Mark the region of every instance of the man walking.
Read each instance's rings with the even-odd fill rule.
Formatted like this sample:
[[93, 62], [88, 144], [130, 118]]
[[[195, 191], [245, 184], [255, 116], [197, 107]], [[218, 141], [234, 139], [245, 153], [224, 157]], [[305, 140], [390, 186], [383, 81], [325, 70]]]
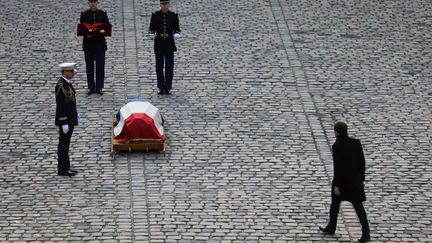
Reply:
[[330, 220], [326, 227], [324, 228], [320, 226], [319, 229], [323, 232], [329, 234], [334, 234], [336, 229], [338, 215], [341, 201], [348, 201], [352, 203], [362, 227], [362, 236], [359, 240], [359, 242], [366, 242], [370, 240], [370, 231], [366, 213], [362, 202], [366, 200], [364, 189], [365, 173], [365, 160], [362, 147], [360, 141], [356, 139], [348, 137], [348, 129], [347, 124], [341, 121], [337, 121], [334, 125], [334, 129], [336, 137], [336, 141], [332, 147], [334, 170], [334, 175], [332, 183], [332, 190], [331, 194], [332, 200], [330, 208]]
[[59, 140], [57, 153], [58, 155], [58, 176], [75, 176], [78, 172], [70, 168], [69, 149], [71, 137], [75, 126], [78, 125], [78, 116], [76, 106], [76, 93], [71, 81], [74, 76], [76, 63], [63, 63], [60, 64], [62, 76], [58, 81], [55, 88], [56, 106], [56, 110], [55, 125], [59, 127]]
[[[95, 93], [102, 95], [103, 93], [104, 81], [105, 53], [107, 49], [107, 46], [105, 38], [103, 35], [105, 31], [100, 29], [99, 33], [90, 34], [83, 37], [83, 48], [85, 56], [88, 90], [87, 94], [89, 95]], [[106, 12], [98, 9], [99, 0], [87, 0], [90, 8], [86, 11], [81, 13], [80, 19], [80, 23], [94, 24], [99, 23], [109, 24], [109, 20]], [[96, 64], [96, 83], [95, 80], [95, 62]]]
[[[170, 2], [166, 0], [161, 0], [160, 3], [161, 10], [158, 11], [152, 14], [149, 30], [154, 39], [154, 48], [156, 60], [156, 70], [159, 93], [157, 94], [164, 95], [162, 94], [171, 95], [170, 91], [172, 88], [172, 84], [174, 64], [174, 53], [177, 49], [174, 40], [181, 39], [178, 14], [169, 10]], [[164, 71], [164, 64], [165, 66], [165, 74]]]

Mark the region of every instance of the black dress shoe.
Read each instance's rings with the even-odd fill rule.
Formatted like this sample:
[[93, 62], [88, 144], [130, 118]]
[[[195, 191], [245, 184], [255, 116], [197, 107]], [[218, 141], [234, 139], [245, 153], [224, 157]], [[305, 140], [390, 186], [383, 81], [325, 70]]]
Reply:
[[370, 235], [362, 235], [362, 237], [357, 241], [362, 243], [370, 241]]
[[319, 226], [320, 231], [326, 234], [333, 235], [335, 234], [335, 231], [333, 231], [329, 230], [326, 226], [326, 228]]
[[71, 169], [67, 170], [72, 173], [73, 173], [77, 174], [78, 172], [78, 171]]
[[69, 172], [58, 173], [59, 176], [67, 176], [71, 177], [76, 175], [76, 173], [71, 172], [67, 171]]
[[166, 90], [165, 93], [165, 95], [171, 95], [170, 91], [168, 90]]
[[164, 95], [164, 92], [162, 90], [158, 92], [158, 95]]
[[89, 89], [86, 94], [89, 95], [93, 94], [94, 92], [95, 94], [95, 91], [91, 89]]
[[97, 90], [94, 92], [100, 95], [103, 95], [103, 91], [101, 90]]

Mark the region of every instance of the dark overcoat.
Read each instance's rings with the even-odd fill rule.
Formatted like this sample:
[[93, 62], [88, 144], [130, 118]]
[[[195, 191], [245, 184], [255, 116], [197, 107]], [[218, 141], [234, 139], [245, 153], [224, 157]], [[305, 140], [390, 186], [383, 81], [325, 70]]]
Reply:
[[[81, 13], [80, 18], [80, 23], [88, 23], [92, 24], [97, 23], [103, 23], [108, 24], [109, 20], [106, 12], [102, 10], [97, 9], [95, 12], [90, 9], [87, 10]], [[88, 36], [84, 36], [83, 39], [83, 50], [86, 51], [90, 51], [94, 50], [98, 48], [101, 48], [106, 51], [107, 49], [106, 40], [104, 36], [94, 36], [90, 37]]]
[[177, 50], [173, 36], [176, 33], [180, 33], [179, 21], [178, 14], [170, 11], [164, 12], [160, 10], [152, 14], [149, 28], [149, 32], [155, 33], [154, 49], [156, 53], [162, 53], [166, 51], [177, 51]]
[[78, 125], [78, 116], [76, 106], [76, 99], [75, 97], [76, 93], [74, 88], [71, 83], [67, 82], [64, 78], [60, 77], [55, 88], [56, 106], [55, 126], [61, 126], [67, 124], [71, 126], [75, 126]]
[[342, 201], [365, 201], [366, 198], [364, 190], [365, 172], [365, 158], [360, 140], [348, 137], [349, 136], [343, 136], [338, 138], [332, 147], [334, 170], [334, 175], [332, 185], [332, 197], [339, 197], [334, 194], [333, 186], [338, 186], [340, 190], [341, 195], [339, 196]]

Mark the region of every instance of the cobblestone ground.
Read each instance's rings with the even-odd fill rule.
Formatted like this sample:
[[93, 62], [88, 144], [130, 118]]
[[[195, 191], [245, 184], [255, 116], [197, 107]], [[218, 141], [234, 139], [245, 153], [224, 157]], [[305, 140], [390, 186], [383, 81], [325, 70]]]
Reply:
[[[159, 9], [158, 2], [145, 0], [102, 0], [100, 7], [107, 11], [114, 28], [113, 37], [108, 39], [105, 95], [86, 96], [85, 68], [81, 42], [74, 32], [80, 11], [87, 9], [85, 1], [72, 0], [65, 2], [41, 1], [0, 1], [0, 142], [0, 242], [42, 241], [205, 242], [233, 241], [242, 242], [347, 242], [354, 241], [362, 234], [354, 211], [348, 203], [343, 203], [336, 236], [324, 236], [318, 232], [317, 225], [324, 225], [328, 216], [332, 167], [330, 147], [333, 142], [332, 121], [342, 118], [349, 123], [352, 135], [362, 140], [367, 162], [366, 205], [374, 242], [432, 242], [432, 211], [429, 203], [432, 199], [431, 139], [432, 75], [431, 63], [432, 1], [362, 1], [251, 0], [229, 1], [173, 1], [173, 10], [179, 12], [184, 39], [177, 44], [173, 96], [156, 96], [153, 43], [144, 39], [151, 12]], [[111, 158], [111, 114], [130, 97], [149, 98], [166, 117], [167, 155], [155, 153], [127, 153]], [[54, 121], [55, 103], [53, 91], [59, 72], [57, 65], [65, 60], [79, 62], [75, 84], [82, 123], [74, 132], [71, 149], [72, 166], [80, 171], [75, 178], [56, 177], [56, 151], [58, 136]]]

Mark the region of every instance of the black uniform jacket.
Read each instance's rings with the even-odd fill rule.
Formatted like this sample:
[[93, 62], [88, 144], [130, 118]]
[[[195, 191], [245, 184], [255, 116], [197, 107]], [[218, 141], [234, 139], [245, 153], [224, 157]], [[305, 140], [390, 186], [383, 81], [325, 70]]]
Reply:
[[[88, 23], [92, 24], [97, 23], [109, 23], [109, 20], [106, 12], [98, 9], [95, 12], [90, 9], [87, 10], [81, 13], [80, 19], [80, 23]], [[95, 50], [95, 48], [103, 48], [106, 52], [107, 48], [106, 41], [104, 36], [94, 36], [90, 37], [88, 36], [84, 36], [83, 39], [83, 49], [84, 51], [88, 51]]]
[[55, 88], [56, 104], [56, 110], [55, 125], [60, 126], [66, 124], [73, 126], [78, 125], [78, 118], [76, 106], [76, 100], [75, 96], [76, 94], [75, 90], [71, 84], [61, 77], [59, 79]]
[[333, 190], [333, 186], [338, 186], [341, 192], [340, 199], [347, 201], [365, 201], [366, 198], [364, 190], [365, 172], [365, 160], [362, 147], [360, 140], [348, 137], [349, 136], [343, 136], [338, 138], [332, 147], [334, 170], [334, 175], [332, 185], [332, 196], [336, 196]]
[[154, 13], [153, 12], [150, 23], [149, 32], [155, 33], [156, 35], [154, 44], [154, 48], [155, 52], [160, 53], [166, 51], [177, 51], [173, 37], [174, 33], [180, 33], [179, 22], [178, 14], [170, 11], [164, 12], [160, 10]]

